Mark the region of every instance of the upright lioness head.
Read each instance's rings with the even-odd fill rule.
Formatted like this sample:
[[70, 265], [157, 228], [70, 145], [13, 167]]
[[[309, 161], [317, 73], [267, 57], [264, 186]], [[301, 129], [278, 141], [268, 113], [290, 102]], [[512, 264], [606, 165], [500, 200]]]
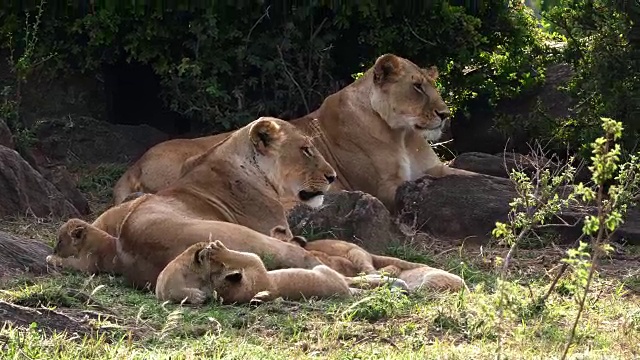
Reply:
[[86, 229], [89, 224], [82, 220], [74, 218], [72, 218], [62, 225], [58, 230], [57, 239], [53, 252], [56, 255], [63, 258], [75, 256], [79, 254], [80, 250], [84, 245], [86, 238]]
[[425, 139], [436, 140], [440, 138], [447, 119], [451, 112], [434, 85], [438, 77], [438, 69], [434, 66], [427, 69], [422, 69], [412, 62], [392, 54], [386, 54], [379, 57], [371, 70], [373, 74], [373, 86], [370, 97], [372, 107], [388, 124], [391, 128], [398, 129], [402, 128], [424, 132]]
[[262, 117], [250, 124], [249, 135], [255, 150], [255, 159], [257, 164], [264, 173], [273, 186], [277, 188], [280, 195], [285, 198], [296, 198], [309, 206], [316, 207], [322, 205], [324, 193], [328, 191], [330, 184], [334, 182], [336, 178], [335, 171], [313, 144], [311, 137], [303, 133], [293, 125], [283, 120], [270, 117]]

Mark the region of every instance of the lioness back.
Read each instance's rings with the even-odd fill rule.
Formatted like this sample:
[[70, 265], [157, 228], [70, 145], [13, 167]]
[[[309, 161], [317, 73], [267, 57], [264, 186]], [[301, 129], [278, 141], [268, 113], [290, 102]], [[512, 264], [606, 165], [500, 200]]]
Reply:
[[[450, 110], [440, 95], [435, 84], [438, 74], [436, 67], [422, 69], [409, 60], [390, 54], [385, 54], [377, 59], [374, 65], [360, 78], [341, 90], [327, 97], [319, 109], [308, 115], [290, 122], [306, 132], [314, 132], [314, 142], [322, 154], [337, 172], [337, 181], [330, 191], [343, 190], [357, 190], [366, 192], [380, 199], [387, 208], [394, 212], [395, 190], [403, 182], [417, 179], [426, 174], [440, 177], [450, 173], [471, 174], [462, 170], [450, 169], [440, 161], [426, 139], [435, 140], [440, 137], [450, 115]], [[203, 148], [199, 144], [213, 145], [227, 136], [227, 133], [186, 141], [180, 145], [162, 143], [149, 150], [123, 177], [114, 191], [117, 203], [132, 191], [153, 192], [176, 179], [180, 174], [180, 168], [184, 162]]]

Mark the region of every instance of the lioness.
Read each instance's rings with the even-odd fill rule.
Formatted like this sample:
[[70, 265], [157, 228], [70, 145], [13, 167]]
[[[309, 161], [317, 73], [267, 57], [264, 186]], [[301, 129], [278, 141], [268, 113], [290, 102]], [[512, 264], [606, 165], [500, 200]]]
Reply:
[[[381, 200], [390, 211], [395, 211], [394, 200], [397, 187], [405, 181], [414, 180], [426, 174], [439, 177], [451, 174], [461, 174], [472, 175], [476, 173], [448, 167], [441, 162], [427, 141], [438, 139], [451, 112], [434, 86], [439, 73], [436, 67], [421, 69], [411, 61], [392, 54], [385, 54], [377, 59], [374, 65], [360, 78], [336, 93], [327, 97], [319, 109], [303, 117], [290, 122], [300, 129], [315, 134], [314, 141], [320, 151], [338, 173], [338, 178], [331, 190], [358, 190], [369, 193]], [[130, 193], [135, 191], [156, 192], [174, 182], [180, 175], [181, 167], [189, 157], [196, 156], [231, 134], [223, 133], [194, 139], [175, 139], [158, 144], [151, 148], [123, 174], [114, 188], [114, 202], [119, 203]]]
[[117, 251], [124, 275], [137, 287], [147, 284], [154, 286], [158, 275], [169, 262], [191, 245], [214, 237], [221, 240], [230, 249], [255, 253], [263, 257], [268, 268], [292, 267], [309, 268], [321, 263], [300, 246], [278, 240], [267, 235], [274, 226], [284, 226], [290, 235], [281, 198], [295, 198], [312, 206], [322, 205], [324, 193], [335, 179], [335, 173], [307, 136], [286, 121], [264, 117], [249, 124], [191, 161], [190, 169], [172, 185], [154, 194], [146, 194], [107, 210], [94, 221], [93, 225], [117, 238]]
[[278, 226], [271, 229], [271, 235], [282, 240], [297, 243], [318, 258], [321, 262], [345, 276], [352, 277], [362, 273], [367, 274], [377, 274], [382, 273], [406, 281], [408, 289], [412, 291], [422, 287], [435, 290], [452, 290], [456, 291], [466, 286], [464, 282], [459, 276], [440, 269], [433, 268], [423, 264], [410, 262], [397, 258], [372, 254], [355, 244], [345, 241], [329, 239], [308, 241], [303, 236], [294, 236], [287, 240], [285, 227]]
[[[285, 269], [268, 271], [259, 257], [252, 253], [229, 250], [221, 241], [196, 243], [188, 248], [168, 264], [158, 277], [155, 293], [159, 300], [177, 302], [183, 301], [194, 304], [202, 304], [214, 293], [221, 298], [224, 304], [268, 301], [280, 297], [292, 300], [313, 297], [349, 296], [361, 290], [349, 286], [361, 284], [362, 279], [347, 278], [325, 265], [318, 265], [311, 269]], [[396, 279], [373, 278], [363, 280], [374, 286], [380, 286], [385, 280], [392, 281]], [[406, 288], [406, 283], [396, 281], [394, 285]]]
[[100, 273], [113, 273], [117, 271], [118, 267], [118, 261], [116, 251], [116, 238], [96, 228], [82, 220], [73, 218], [67, 221], [59, 228], [57, 236], [56, 244], [53, 250], [53, 254], [47, 256], [46, 262], [56, 267], [69, 268], [93, 274]]

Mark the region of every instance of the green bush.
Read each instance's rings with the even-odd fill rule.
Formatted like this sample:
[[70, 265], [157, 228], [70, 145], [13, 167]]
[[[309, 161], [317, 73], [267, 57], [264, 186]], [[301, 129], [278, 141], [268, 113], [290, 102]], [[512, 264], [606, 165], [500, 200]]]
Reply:
[[600, 130], [600, 117], [612, 117], [622, 122], [625, 129], [621, 145], [627, 152], [636, 149], [640, 126], [640, 7], [631, 1], [593, 0], [560, 0], [542, 16], [549, 22], [551, 28], [564, 35], [568, 43], [563, 54], [566, 61], [573, 66], [576, 74], [569, 86], [568, 90], [577, 103], [571, 118], [567, 120], [557, 121], [551, 128], [552, 133], [547, 135], [561, 144], [569, 144], [571, 148], [580, 150], [582, 154], [588, 154], [590, 150], [589, 145], [598, 137]]
[[[436, 64], [441, 70], [443, 95], [454, 110], [464, 110], [466, 101], [481, 94], [493, 103], [501, 98], [511, 96], [533, 86], [543, 78], [542, 67], [546, 58], [542, 32], [537, 26], [532, 11], [517, 1], [491, 0], [471, 3], [459, 0], [425, 5], [384, 5], [371, 1], [327, 5], [281, 6], [260, 6], [239, 2], [235, 5], [217, 5], [206, 10], [186, 7], [161, 9], [105, 2], [106, 6], [91, 6], [85, 9], [71, 9], [59, 3], [46, 4], [35, 53], [40, 56], [55, 54], [43, 64], [52, 76], [68, 72], [97, 72], [102, 64], [114, 63], [122, 59], [149, 64], [161, 79], [163, 100], [172, 109], [183, 115], [209, 123], [216, 131], [242, 126], [260, 114], [292, 118], [317, 108], [323, 99], [351, 81], [351, 74], [363, 71], [382, 53], [391, 52], [408, 58], [422, 66]], [[19, 49], [24, 30], [25, 10], [36, 11], [36, 6], [29, 8], [4, 7], [0, 11], [1, 32], [4, 46]]]

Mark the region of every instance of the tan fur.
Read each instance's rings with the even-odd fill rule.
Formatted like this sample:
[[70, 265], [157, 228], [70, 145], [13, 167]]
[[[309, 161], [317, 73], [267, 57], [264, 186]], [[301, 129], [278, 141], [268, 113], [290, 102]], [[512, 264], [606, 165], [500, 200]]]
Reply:
[[463, 280], [457, 275], [419, 263], [415, 263], [392, 257], [371, 254], [359, 246], [345, 241], [329, 239], [306, 242], [300, 241], [295, 236], [292, 241], [297, 242], [315, 256], [324, 264], [346, 276], [351, 277], [361, 273], [368, 274], [385, 274], [392, 277], [396, 277], [406, 282], [410, 291], [416, 290], [423, 287], [432, 290], [451, 290], [456, 291], [466, 286]]
[[116, 251], [116, 238], [103, 231], [96, 228], [82, 220], [74, 218], [69, 220], [59, 228], [57, 236], [57, 241], [52, 255], [47, 256], [46, 262], [54, 266], [73, 269], [93, 274], [105, 272], [108, 273], [116, 273], [119, 266]]
[[117, 251], [124, 275], [135, 287], [154, 286], [158, 275], [168, 263], [190, 246], [214, 237], [219, 239], [232, 250], [252, 252], [261, 256], [269, 268], [297, 267], [309, 268], [321, 263], [299, 246], [278, 240], [267, 235], [274, 226], [283, 226], [290, 235], [284, 209], [280, 201], [296, 197], [318, 207], [322, 202], [322, 195], [335, 177], [335, 172], [313, 145], [309, 137], [302, 134], [291, 124], [275, 118], [261, 118], [244, 127], [193, 160], [188, 171], [174, 183], [156, 194], [146, 194], [132, 201], [125, 202], [106, 211], [92, 224], [118, 238]]
[[[322, 154], [338, 173], [338, 180], [331, 190], [359, 190], [377, 197], [393, 212], [396, 188], [404, 182], [417, 179], [427, 174], [439, 177], [451, 174], [476, 175], [467, 171], [448, 167], [441, 162], [427, 141], [439, 139], [450, 111], [435, 88], [438, 73], [436, 67], [422, 69], [408, 60], [389, 53], [378, 58], [375, 64], [361, 78], [334, 94], [327, 97], [319, 109], [301, 118], [290, 121], [298, 128], [314, 135], [314, 142]], [[226, 138], [231, 133], [225, 133], [189, 140], [173, 140], [157, 144], [146, 152], [123, 176], [114, 190], [116, 204], [129, 193], [135, 191], [157, 192], [178, 178], [183, 164], [188, 158], [196, 156], [210, 146]]]
[[[280, 297], [292, 300], [314, 297], [350, 296], [360, 291], [356, 288], [349, 287], [356, 284], [362, 279], [348, 279], [325, 265], [318, 265], [310, 269], [285, 269], [268, 271], [259, 257], [252, 253], [230, 250], [220, 241], [195, 243], [169, 263], [159, 276], [156, 289], [156, 297], [162, 301], [181, 302], [184, 298], [188, 303], [201, 304], [214, 293], [226, 304], [268, 301]], [[381, 281], [371, 281], [370, 286], [381, 286]]]

